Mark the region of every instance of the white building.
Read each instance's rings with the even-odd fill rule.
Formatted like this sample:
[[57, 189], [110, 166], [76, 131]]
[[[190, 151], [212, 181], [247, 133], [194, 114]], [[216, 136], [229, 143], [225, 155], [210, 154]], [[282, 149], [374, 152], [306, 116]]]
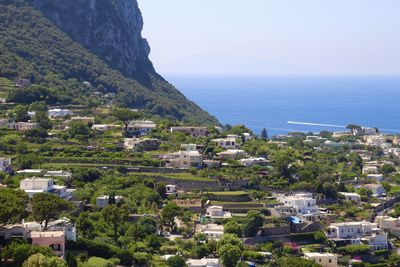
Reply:
[[169, 155], [169, 162], [167, 162], [167, 166], [171, 167], [182, 168], [198, 168], [202, 167], [203, 161], [203, 156], [197, 150], [195, 151], [180, 151], [176, 153], [170, 154]]
[[30, 177], [32, 178], [26, 178], [20, 181], [20, 189], [26, 192], [30, 198], [32, 196], [38, 193], [51, 193], [57, 195], [62, 198], [70, 198], [73, 190], [67, 190], [65, 186], [54, 185], [54, 179], [44, 178]]
[[72, 111], [71, 111], [67, 109], [52, 109], [48, 110], [48, 116], [51, 118], [60, 118], [68, 116], [73, 114]]
[[[96, 206], [102, 208], [106, 207], [109, 203], [109, 198], [111, 197], [107, 195], [103, 195], [96, 198]], [[116, 204], [120, 203], [123, 199], [123, 197], [121, 196], [115, 196], [115, 200]]]
[[[65, 236], [67, 240], [76, 241], [77, 237], [76, 232], [76, 228], [74, 223], [72, 223], [70, 219], [64, 217], [54, 221], [50, 221], [48, 224], [47, 230], [50, 231], [64, 231], [65, 235]], [[36, 231], [44, 231], [44, 225], [41, 224], [37, 222], [23, 222], [24, 227], [27, 232]]]
[[387, 216], [383, 216], [381, 215], [375, 217], [375, 221], [381, 229], [386, 230], [396, 235], [396, 236], [400, 236], [400, 219]]
[[202, 259], [190, 259], [186, 261], [186, 264], [190, 267], [220, 267], [223, 265], [220, 265], [219, 260], [220, 259], [214, 258], [204, 258]]
[[218, 153], [217, 154], [218, 158], [223, 159], [240, 159], [246, 157], [246, 153], [244, 150], [234, 149], [228, 149], [228, 150]]
[[10, 172], [11, 170], [11, 158], [1, 157], [0, 158], [0, 172]]
[[209, 208], [208, 206], [206, 213], [206, 217], [208, 217], [212, 219], [227, 219], [232, 217], [232, 216], [231, 212], [224, 211], [222, 206], [210, 206]]
[[224, 227], [223, 225], [213, 224], [208, 224], [204, 225], [200, 225], [200, 232], [204, 234], [209, 238], [211, 239], [218, 240], [223, 236], [224, 232]]
[[211, 141], [216, 143], [219, 146], [225, 149], [235, 149], [240, 147], [240, 144], [235, 137], [228, 137], [224, 138], [212, 139]]
[[288, 196], [282, 195], [277, 196], [277, 200], [283, 203], [285, 205], [283, 206], [291, 207], [295, 209], [298, 215], [313, 214], [315, 214], [319, 212], [318, 207], [316, 204], [316, 200], [313, 198], [311, 193], [305, 193], [301, 194], [297, 194]]
[[375, 165], [366, 165], [368, 166], [364, 166], [362, 170], [362, 173], [366, 175], [371, 174], [379, 174], [379, 171], [377, 166]]
[[262, 157], [258, 157], [260, 158], [251, 158], [241, 159], [240, 161], [244, 166], [249, 167], [256, 164], [261, 165], [265, 165], [269, 164], [269, 161], [266, 159]]
[[339, 192], [339, 194], [343, 195], [346, 201], [352, 201], [359, 202], [361, 201], [361, 197], [358, 193], [348, 192]]
[[338, 266], [337, 259], [338, 261], [338, 257], [336, 254], [330, 253], [309, 252], [308, 252], [306, 253], [304, 253], [304, 258], [308, 259], [315, 262], [323, 267], [336, 267]]
[[383, 135], [367, 135], [369, 136], [365, 136], [364, 140], [365, 140], [366, 145], [371, 146], [379, 147], [385, 144], [386, 144], [386, 137]]
[[114, 128], [120, 127], [119, 125], [103, 124], [93, 124], [91, 128], [92, 130], [101, 132], [110, 130]]
[[153, 121], [131, 121], [128, 126], [127, 130], [129, 134], [137, 136], [147, 135], [148, 134], [155, 130], [157, 126]]
[[369, 245], [372, 250], [385, 250], [388, 248], [387, 233], [385, 233], [379, 228], [378, 228], [376, 223], [372, 223], [364, 221], [360, 222], [352, 222], [334, 223], [330, 224], [329, 228], [327, 232], [327, 237], [337, 245], [335, 246], [341, 246], [357, 244], [364, 244]]

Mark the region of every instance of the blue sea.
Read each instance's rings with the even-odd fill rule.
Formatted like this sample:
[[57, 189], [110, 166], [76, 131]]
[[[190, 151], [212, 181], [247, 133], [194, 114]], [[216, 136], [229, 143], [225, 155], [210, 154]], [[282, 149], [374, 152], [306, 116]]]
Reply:
[[319, 132], [324, 130], [335, 131], [344, 131], [347, 124], [357, 124], [362, 126], [377, 127], [383, 132], [390, 133], [400, 133], [400, 77], [255, 77], [233, 76], [190, 76], [166, 75], [166, 78], [188, 97], [210, 113], [216, 116], [222, 124], [245, 124], [258, 135], [265, 126], [269, 135], [285, 134], [289, 132]]

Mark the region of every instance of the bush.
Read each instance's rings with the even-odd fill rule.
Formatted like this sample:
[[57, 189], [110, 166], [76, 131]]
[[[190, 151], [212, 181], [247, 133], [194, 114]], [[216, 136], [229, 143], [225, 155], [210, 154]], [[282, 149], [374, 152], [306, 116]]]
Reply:
[[367, 245], [347, 245], [347, 246], [339, 248], [338, 251], [341, 253], [343, 253], [351, 255], [362, 255], [369, 254], [370, 252], [370, 247]]

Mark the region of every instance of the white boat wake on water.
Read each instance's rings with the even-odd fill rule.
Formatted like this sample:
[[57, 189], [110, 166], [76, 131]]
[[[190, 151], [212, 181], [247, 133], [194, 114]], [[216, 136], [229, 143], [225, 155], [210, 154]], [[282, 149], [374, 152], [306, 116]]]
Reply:
[[314, 126], [327, 127], [342, 128], [346, 128], [346, 126], [338, 125], [328, 124], [324, 124], [308, 122], [301, 122], [291, 121], [287, 121], [288, 124], [303, 125]]

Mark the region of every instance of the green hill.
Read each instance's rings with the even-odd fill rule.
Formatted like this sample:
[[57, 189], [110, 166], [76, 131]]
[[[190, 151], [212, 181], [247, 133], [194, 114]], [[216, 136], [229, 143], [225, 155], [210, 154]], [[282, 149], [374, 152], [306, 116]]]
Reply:
[[[86, 104], [92, 92], [109, 93], [116, 93], [116, 102], [122, 106], [143, 109], [151, 113], [184, 121], [206, 124], [216, 124], [217, 120], [188, 99], [170, 84], [157, 74], [148, 58], [147, 42], [141, 38], [141, 16], [136, 1], [130, 0], [115, 1], [111, 0], [92, 1], [88, 0], [76, 1], [45, 0], [41, 1], [0, 0], [0, 77], [11, 79], [19, 77], [28, 78], [33, 82], [36, 100], [47, 100], [54, 104]], [[78, 20], [85, 11], [85, 16], [94, 20], [89, 26], [84, 26], [84, 21]], [[119, 31], [119, 36], [109, 36], [110, 31]], [[139, 25], [130, 25], [131, 19], [136, 19]], [[87, 42], [83, 42], [88, 34], [93, 37]], [[131, 7], [122, 5], [130, 2], [136, 4]], [[84, 81], [90, 82], [92, 87], [85, 86]], [[127, 40], [120, 36], [132, 35]], [[122, 12], [123, 7], [133, 9]], [[107, 45], [107, 43], [118, 44], [120, 41], [122, 45]], [[13, 100], [24, 102], [23, 98]], [[64, 17], [58, 14], [68, 14]]]

